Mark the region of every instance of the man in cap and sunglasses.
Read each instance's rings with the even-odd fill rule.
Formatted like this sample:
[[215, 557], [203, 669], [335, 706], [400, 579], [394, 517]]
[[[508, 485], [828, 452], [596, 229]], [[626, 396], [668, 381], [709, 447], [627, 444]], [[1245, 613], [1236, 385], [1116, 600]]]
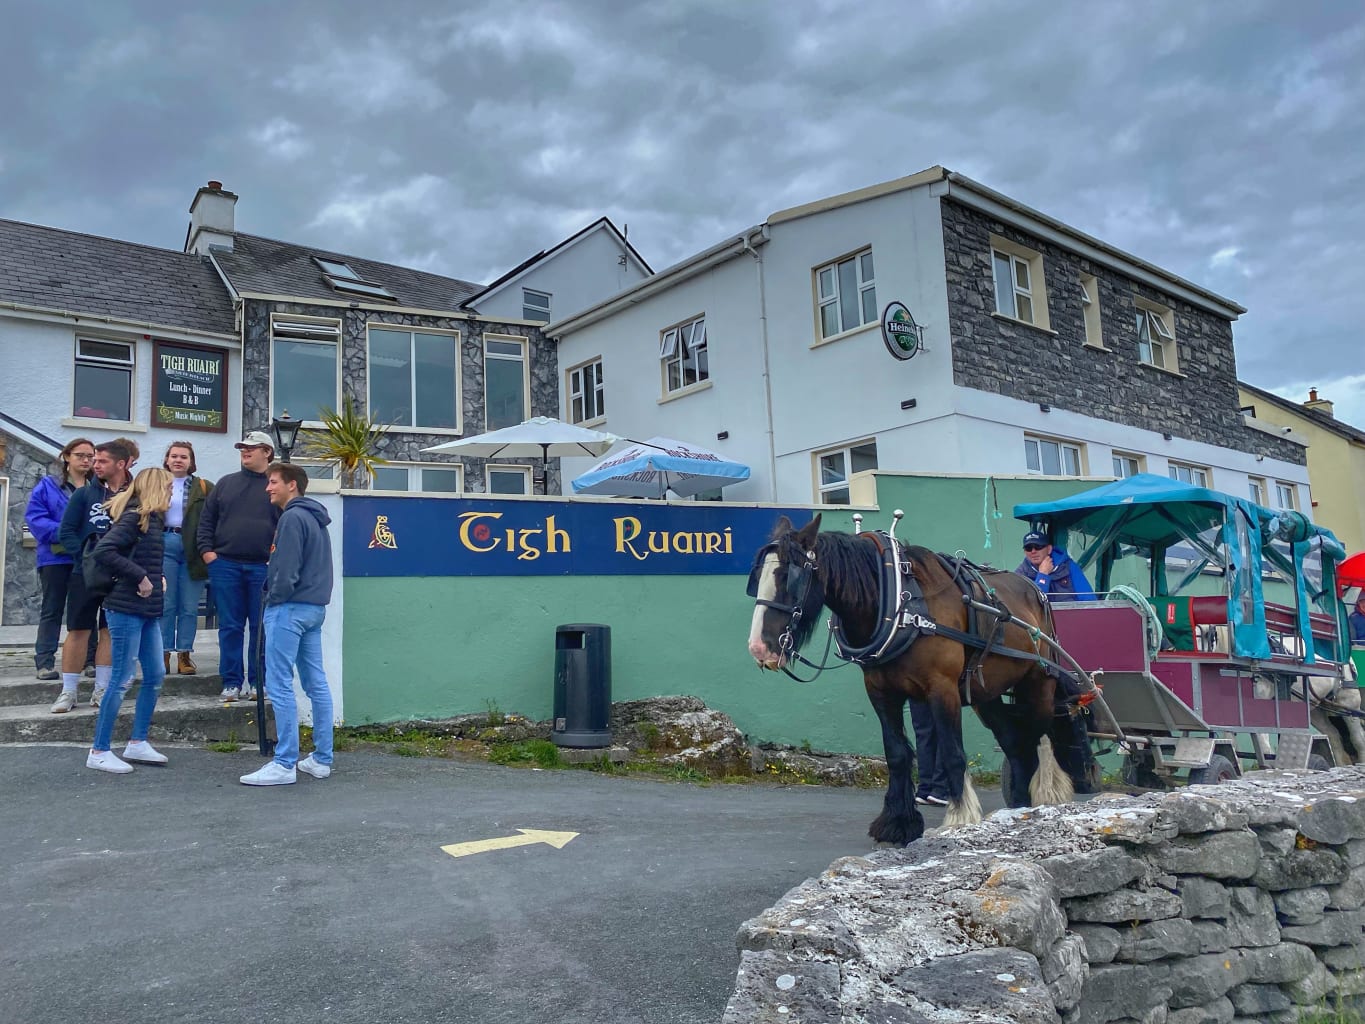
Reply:
[[1051, 601], [1077, 600], [1096, 600], [1096, 594], [1080, 568], [1063, 549], [1054, 546], [1045, 533], [1035, 530], [1026, 534], [1023, 542], [1024, 560], [1016, 569], [1016, 573], [1032, 580]]
[[[262, 685], [260, 660], [262, 596], [273, 537], [280, 514], [266, 491], [267, 471], [275, 450], [270, 436], [262, 431], [251, 431], [235, 446], [241, 457], [241, 471], [224, 476], [206, 498], [196, 534], [197, 545], [206, 564], [219, 621], [220, 669], [223, 683], [222, 700], [254, 699], [255, 689]], [[250, 649], [244, 664], [243, 645], [248, 627], [250, 631]]]

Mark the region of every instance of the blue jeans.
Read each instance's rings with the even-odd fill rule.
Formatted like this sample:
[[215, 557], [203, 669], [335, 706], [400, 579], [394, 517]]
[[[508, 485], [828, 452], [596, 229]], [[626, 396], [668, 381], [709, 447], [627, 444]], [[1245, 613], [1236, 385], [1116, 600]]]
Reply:
[[323, 665], [321, 631], [326, 613], [325, 606], [301, 603], [284, 603], [268, 606], [265, 611], [266, 649], [266, 692], [273, 705], [277, 736], [274, 760], [283, 767], [293, 769], [298, 761], [299, 748], [298, 717], [293, 684], [294, 671], [296, 664], [302, 687], [312, 705], [314, 756], [320, 764], [331, 765], [333, 758], [333, 703]]
[[112, 678], [99, 709], [92, 748], [96, 751], [106, 751], [110, 749], [114, 727], [122, 700], [132, 678], [135, 660], [141, 662], [143, 678], [136, 701], [131, 741], [145, 741], [164, 678], [164, 672], [159, 618], [134, 615], [105, 609], [112, 643]]
[[917, 799], [932, 796], [943, 799], [948, 797], [947, 777], [941, 765], [938, 748], [938, 728], [928, 703], [914, 700], [908, 700], [916, 743], [917, 764], [919, 782], [916, 792]]
[[[219, 557], [209, 564], [209, 575], [212, 585], [219, 623], [220, 669], [224, 688], [240, 688], [245, 678], [254, 687], [260, 687], [260, 619], [262, 604], [262, 592], [266, 581], [267, 567], [265, 563], [246, 563]], [[250, 629], [249, 665], [243, 666], [243, 643], [248, 624]]]
[[190, 575], [182, 534], [166, 532], [164, 536], [163, 572], [166, 582], [163, 613], [161, 621], [163, 651], [192, 651], [197, 628], [198, 609], [207, 581], [193, 580]]

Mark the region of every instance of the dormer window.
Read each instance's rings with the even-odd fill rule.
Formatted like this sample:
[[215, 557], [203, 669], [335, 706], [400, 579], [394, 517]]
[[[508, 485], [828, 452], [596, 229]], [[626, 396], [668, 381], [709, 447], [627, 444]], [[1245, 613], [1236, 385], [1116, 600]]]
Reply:
[[315, 257], [315, 261], [323, 271], [324, 280], [336, 291], [395, 301], [396, 297], [381, 285], [363, 280], [346, 262]]

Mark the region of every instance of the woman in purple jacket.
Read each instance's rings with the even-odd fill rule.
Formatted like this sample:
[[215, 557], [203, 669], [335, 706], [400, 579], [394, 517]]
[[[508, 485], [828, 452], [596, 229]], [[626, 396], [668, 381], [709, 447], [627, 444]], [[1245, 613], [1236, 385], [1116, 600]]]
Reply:
[[64, 551], [57, 542], [57, 535], [70, 495], [88, 481], [95, 455], [93, 442], [85, 438], [75, 438], [60, 451], [61, 474], [42, 478], [32, 492], [26, 508], [25, 521], [37, 541], [37, 568], [42, 595], [37, 639], [35, 647], [35, 666], [39, 680], [54, 680], [60, 677], [54, 666], [73, 563], [72, 555]]

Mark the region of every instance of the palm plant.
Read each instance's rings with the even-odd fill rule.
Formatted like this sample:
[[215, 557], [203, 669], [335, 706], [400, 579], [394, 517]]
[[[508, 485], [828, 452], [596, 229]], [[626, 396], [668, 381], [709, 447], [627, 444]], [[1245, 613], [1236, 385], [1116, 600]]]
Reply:
[[390, 425], [380, 423], [368, 415], [357, 411], [351, 398], [347, 395], [340, 412], [324, 407], [320, 413], [323, 429], [306, 431], [301, 454], [335, 465], [338, 469], [341, 485], [344, 489], [357, 487], [357, 479], [363, 471], [365, 487], [373, 476], [375, 467], [387, 464], [388, 460], [377, 454], [378, 442], [390, 430]]

